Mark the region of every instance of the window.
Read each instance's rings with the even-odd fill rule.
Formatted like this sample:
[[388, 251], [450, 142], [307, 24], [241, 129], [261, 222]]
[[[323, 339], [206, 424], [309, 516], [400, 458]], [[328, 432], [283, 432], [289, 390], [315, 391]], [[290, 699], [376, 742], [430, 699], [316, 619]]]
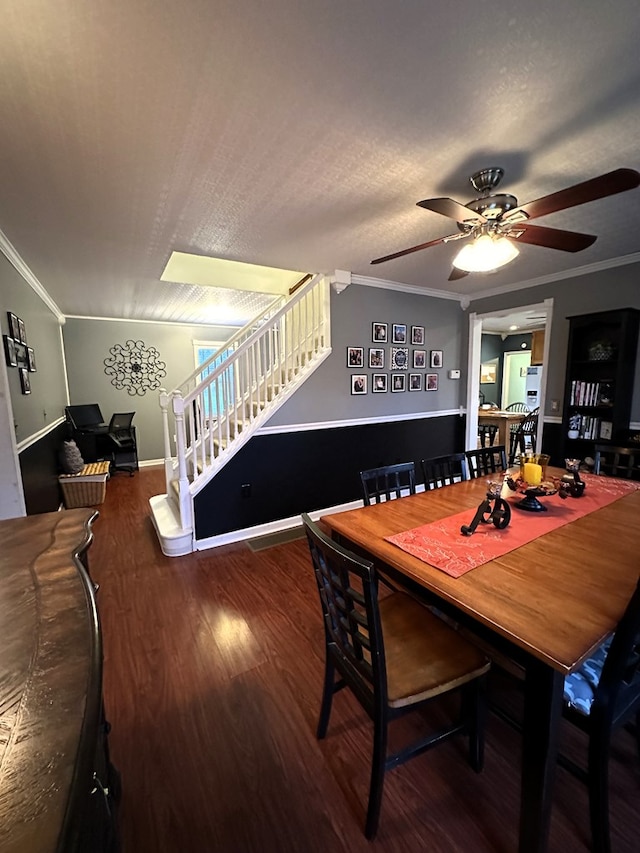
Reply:
[[[198, 367], [206, 362], [217, 351], [224, 345], [224, 341], [219, 342], [211, 341], [194, 341], [195, 366]], [[216, 383], [217, 387], [212, 387], [210, 393], [203, 396], [204, 413], [206, 417], [213, 416], [214, 418], [218, 415], [219, 399], [221, 392], [221, 383]], [[220, 365], [231, 352], [225, 349], [211, 364], [201, 371], [200, 378], [201, 382]], [[233, 369], [227, 376], [226, 386], [233, 389]]]

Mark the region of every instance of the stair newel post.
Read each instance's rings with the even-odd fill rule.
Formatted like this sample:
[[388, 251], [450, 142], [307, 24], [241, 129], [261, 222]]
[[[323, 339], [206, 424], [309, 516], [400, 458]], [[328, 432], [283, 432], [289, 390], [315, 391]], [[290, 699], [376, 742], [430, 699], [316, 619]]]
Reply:
[[174, 392], [172, 401], [176, 430], [176, 446], [178, 466], [179, 500], [181, 524], [183, 528], [191, 528], [191, 503], [186, 461], [186, 443], [184, 413], [184, 400], [180, 392]]
[[162, 424], [164, 451], [164, 459], [165, 481], [167, 491], [169, 490], [171, 481], [173, 477], [173, 459], [171, 451], [171, 447], [169, 427], [169, 417], [168, 413], [170, 397], [166, 389], [161, 388], [159, 394], [159, 403], [162, 415]]

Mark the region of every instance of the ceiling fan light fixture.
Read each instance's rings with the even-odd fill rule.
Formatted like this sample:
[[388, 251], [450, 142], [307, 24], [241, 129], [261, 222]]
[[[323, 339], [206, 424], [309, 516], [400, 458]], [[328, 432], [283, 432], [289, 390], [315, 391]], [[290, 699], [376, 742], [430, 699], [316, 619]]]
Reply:
[[493, 237], [488, 234], [483, 234], [466, 244], [457, 255], [453, 261], [453, 266], [465, 272], [488, 272], [498, 269], [514, 260], [520, 252], [513, 242], [503, 237]]

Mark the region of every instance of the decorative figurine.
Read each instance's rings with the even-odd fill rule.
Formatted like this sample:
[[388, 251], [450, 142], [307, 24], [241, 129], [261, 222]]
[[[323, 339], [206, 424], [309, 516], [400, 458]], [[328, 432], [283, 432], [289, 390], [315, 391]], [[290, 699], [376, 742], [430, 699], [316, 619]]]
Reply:
[[461, 526], [461, 533], [466, 536], [471, 536], [475, 531], [479, 523], [487, 524], [493, 523], [496, 528], [501, 530], [507, 527], [511, 518], [511, 513], [509, 504], [501, 497], [502, 483], [491, 481], [488, 484], [488, 489], [485, 498], [478, 507], [474, 517], [470, 524]]
[[586, 484], [581, 480], [579, 471], [580, 463], [580, 459], [570, 459], [565, 459], [566, 472], [561, 478], [559, 490], [559, 494], [562, 499], [566, 499], [569, 496], [576, 498], [581, 497], [584, 493]]

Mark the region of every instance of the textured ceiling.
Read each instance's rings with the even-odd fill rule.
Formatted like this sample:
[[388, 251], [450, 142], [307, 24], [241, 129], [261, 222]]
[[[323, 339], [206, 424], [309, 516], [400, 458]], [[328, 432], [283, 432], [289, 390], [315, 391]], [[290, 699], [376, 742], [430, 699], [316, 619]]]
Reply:
[[474, 295], [640, 252], [640, 189], [546, 217], [540, 224], [598, 234], [595, 245], [576, 255], [525, 245], [516, 261], [499, 273], [447, 283], [456, 244], [439, 246], [372, 268], [370, 259], [453, 232], [451, 221], [415, 206], [421, 198], [444, 195], [465, 202], [475, 196], [467, 177], [478, 168], [499, 165], [507, 172], [500, 188], [525, 202], [621, 166], [640, 169], [640, 17], [636, 0], [508, 2], [425, 0], [95, 0], [7, 0], [0, 29], [0, 228], [64, 314], [145, 319], [215, 322], [255, 313], [262, 303], [240, 293], [241, 309], [228, 291], [159, 281], [173, 249], [292, 270], [328, 272], [338, 269], [426, 288]]

